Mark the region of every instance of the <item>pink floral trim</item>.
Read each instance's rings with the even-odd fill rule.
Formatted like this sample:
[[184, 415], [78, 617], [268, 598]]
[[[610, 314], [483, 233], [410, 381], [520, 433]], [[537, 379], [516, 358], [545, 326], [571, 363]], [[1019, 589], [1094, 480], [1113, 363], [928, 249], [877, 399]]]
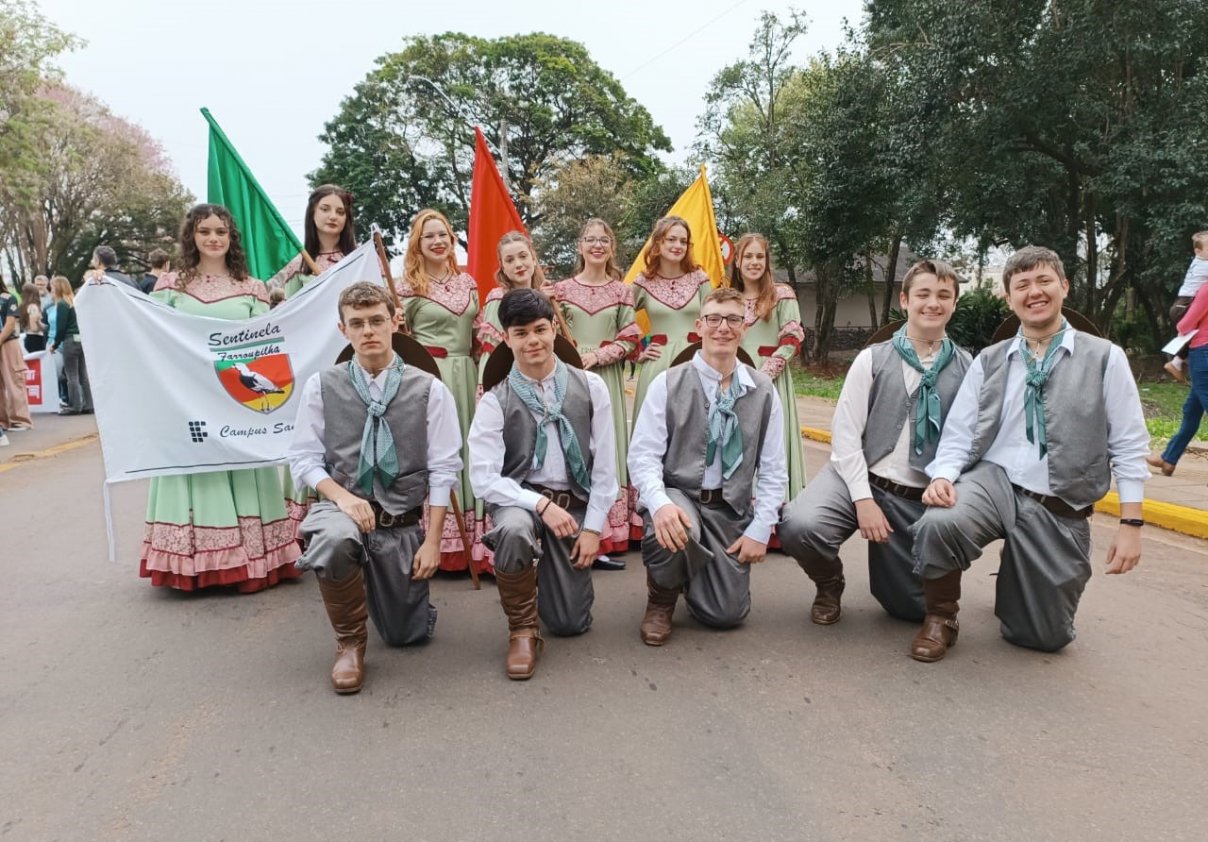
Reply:
[[775, 356], [770, 356], [765, 359], [761, 366], [760, 370], [770, 378], [774, 380], [782, 373], [786, 365], [786, 361], [783, 357]]
[[632, 289], [621, 281], [614, 280], [602, 285], [589, 285], [573, 277], [556, 283], [552, 288], [552, 295], [557, 301], [573, 305], [590, 315], [595, 315], [605, 309], [618, 306], [633, 307]]
[[506, 291], [501, 287], [497, 286], [491, 289], [483, 303], [484, 305], [495, 301], [500, 301]]
[[[309, 267], [304, 267], [302, 255], [298, 254], [277, 273], [266, 282], [269, 287], [283, 287], [297, 275], [310, 273]], [[321, 273], [340, 262], [345, 255], [339, 251], [321, 252], [313, 257], [315, 263]]]
[[[236, 281], [228, 276], [219, 276], [206, 274], [189, 279], [183, 293], [203, 303], [210, 304], [219, 301], [242, 296], [250, 296], [267, 304], [268, 298], [264, 283], [257, 279], [249, 277], [242, 281]], [[180, 292], [176, 285], [179, 272], [168, 272], [159, 276], [153, 292], [166, 290]]]
[[681, 310], [697, 298], [701, 285], [710, 279], [702, 270], [698, 269], [677, 278], [664, 278], [660, 276], [648, 277], [642, 272], [635, 278], [634, 285], [642, 288], [652, 297], [671, 309]]
[[238, 517], [238, 525], [231, 527], [204, 527], [156, 522], [146, 524], [141, 559], [148, 570], [194, 577], [205, 572], [247, 567], [248, 578], [265, 579], [273, 569], [297, 561], [301, 553], [294, 536], [295, 524], [290, 518], [264, 523], [256, 516]]
[[[442, 283], [430, 282], [427, 296], [421, 296], [439, 305], [455, 315], [462, 316], [477, 300], [477, 283], [471, 276], [465, 273], [459, 273]], [[401, 298], [414, 297], [418, 295], [407, 281], [400, 279], [395, 285]]]
[[780, 327], [779, 337], [781, 345], [791, 344], [795, 347], [799, 347], [805, 336], [800, 321], [795, 320], [786, 323]]

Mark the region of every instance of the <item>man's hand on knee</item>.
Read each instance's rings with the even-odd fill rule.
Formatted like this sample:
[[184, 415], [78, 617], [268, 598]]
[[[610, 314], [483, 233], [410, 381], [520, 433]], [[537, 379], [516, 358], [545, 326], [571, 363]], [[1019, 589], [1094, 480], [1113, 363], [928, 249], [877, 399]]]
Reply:
[[672, 503], [667, 503], [657, 510], [652, 519], [656, 540], [663, 549], [673, 552], [681, 551], [687, 546], [687, 542], [692, 523], [687, 514], [679, 507]]
[[425, 580], [431, 578], [439, 567], [441, 553], [440, 546], [440, 532], [432, 532], [425, 540], [416, 552], [413, 561], [411, 579], [416, 580]]
[[725, 550], [728, 554], [735, 555], [739, 563], [744, 564], [758, 563], [765, 559], [767, 551], [767, 543], [762, 543], [743, 535], [729, 547]]
[[952, 482], [943, 478], [937, 478], [932, 481], [923, 493], [922, 502], [926, 505], [946, 508], [954, 506], [957, 500], [956, 490]]
[[341, 488], [342, 493], [332, 500], [338, 508], [352, 519], [363, 533], [368, 533], [374, 530], [376, 523], [375, 515], [369, 502]]
[[579, 524], [572, 515], [564, 509], [546, 498], [544, 506], [538, 504], [539, 516], [544, 524], [559, 538], [566, 538], [575, 535], [579, 530]]
[[574, 568], [580, 570], [589, 568], [598, 556], [601, 539], [601, 535], [593, 530], [582, 529], [572, 549], [570, 559]]
[[855, 501], [858, 526], [861, 536], [866, 540], [878, 543], [887, 543], [893, 530], [879, 505], [871, 497]]

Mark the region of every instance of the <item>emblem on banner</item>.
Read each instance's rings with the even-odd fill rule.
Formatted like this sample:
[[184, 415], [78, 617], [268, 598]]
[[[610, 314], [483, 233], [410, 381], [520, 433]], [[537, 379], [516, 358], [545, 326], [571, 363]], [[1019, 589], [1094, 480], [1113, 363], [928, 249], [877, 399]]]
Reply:
[[215, 371], [227, 394], [247, 408], [265, 414], [270, 413], [284, 404], [292, 393], [295, 382], [288, 354], [278, 353], [257, 357], [235, 358], [227, 357], [214, 362]]

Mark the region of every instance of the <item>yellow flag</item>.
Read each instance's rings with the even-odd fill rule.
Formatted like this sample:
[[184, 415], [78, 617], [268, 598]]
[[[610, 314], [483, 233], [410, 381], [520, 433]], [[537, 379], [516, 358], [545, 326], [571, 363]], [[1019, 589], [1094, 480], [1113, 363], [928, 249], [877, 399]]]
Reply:
[[[714, 209], [705, 166], [701, 164], [699, 176], [684, 192], [665, 215], [682, 217], [689, 224], [693, 246], [693, 255], [697, 263], [709, 277], [715, 287], [724, 281], [725, 269]], [[648, 238], [625, 277], [625, 283], [632, 283], [636, 277], [645, 267], [643, 256], [651, 243]], [[649, 332], [649, 322], [644, 312], [638, 315], [638, 322], [644, 334]]]

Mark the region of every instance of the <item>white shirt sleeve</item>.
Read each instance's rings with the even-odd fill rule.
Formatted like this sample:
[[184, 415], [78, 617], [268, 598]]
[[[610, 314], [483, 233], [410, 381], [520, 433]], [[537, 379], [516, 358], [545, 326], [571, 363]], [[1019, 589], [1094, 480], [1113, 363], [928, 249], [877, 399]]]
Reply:
[[296, 416], [293, 436], [287, 453], [292, 477], [296, 487], [316, 488], [321, 481], [330, 478], [325, 462], [326, 450], [323, 441], [325, 427], [320, 374], [316, 373], [307, 380], [303, 388], [299, 408]]
[[984, 377], [982, 359], [979, 355], [970, 365], [946, 418], [935, 458], [926, 468], [926, 472], [933, 480], [941, 478], [954, 482], [960, 475], [967, 459], [973, 442], [973, 434], [979, 414], [979, 399]]
[[783, 502], [788, 480], [786, 452], [784, 440], [783, 411], [778, 397], [773, 393], [770, 416], [765, 437], [761, 447], [759, 468], [756, 478], [754, 516], [744, 533], [746, 537], [764, 544], [768, 543], [773, 528], [779, 520], [780, 509]]
[[591, 372], [585, 372], [592, 401], [591, 436], [590, 448], [592, 461], [590, 497], [582, 526], [598, 532], [602, 531], [609, 511], [616, 500], [619, 490], [616, 467], [616, 441], [609, 391], [602, 378]]
[[462, 469], [460, 425], [454, 398], [450, 390], [440, 381], [434, 379], [429, 395], [427, 410], [428, 441], [427, 460], [429, 493], [428, 498], [429, 505], [440, 507], [450, 505], [450, 490], [459, 482], [459, 473]]
[[649, 387], [634, 426], [628, 454], [628, 465], [630, 480], [639, 493], [639, 506], [652, 513], [657, 512], [661, 507], [671, 502], [666, 493], [663, 481], [663, 460], [667, 449], [668, 437], [666, 422], [667, 377], [664, 371], [657, 376]]
[[533, 491], [524, 489], [519, 483], [502, 475], [505, 447], [503, 439], [503, 414], [497, 399], [492, 393], [487, 392], [477, 406], [468, 437], [470, 457], [469, 475], [472, 488], [477, 497], [492, 505], [505, 506], [518, 506], [532, 512], [543, 497]]
[[1108, 451], [1121, 503], [1142, 502], [1145, 484], [1150, 475], [1146, 460], [1149, 453], [1150, 437], [1145, 422], [1136, 384], [1124, 353], [1120, 347], [1112, 346], [1104, 375], [1103, 398], [1108, 417]]
[[865, 348], [858, 354], [848, 371], [832, 418], [832, 451], [830, 460], [848, 488], [853, 502], [873, 497], [868, 480], [868, 467], [863, 449], [863, 436], [867, 424], [869, 397], [873, 383], [872, 370], [872, 352]]

